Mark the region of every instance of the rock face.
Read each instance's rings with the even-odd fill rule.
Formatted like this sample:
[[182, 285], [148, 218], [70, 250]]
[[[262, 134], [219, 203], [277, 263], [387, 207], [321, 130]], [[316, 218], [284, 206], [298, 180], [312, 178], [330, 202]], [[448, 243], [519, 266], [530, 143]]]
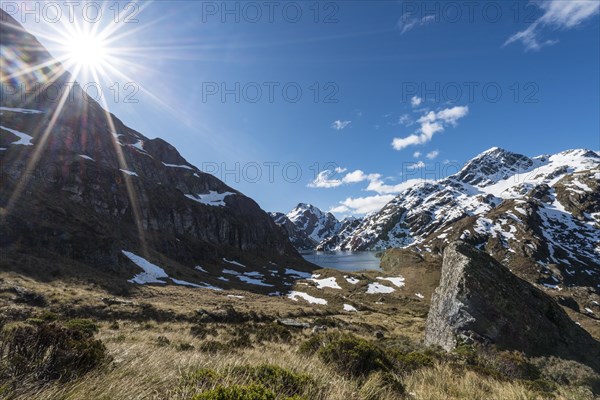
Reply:
[[439, 345], [450, 352], [462, 340], [494, 345], [501, 349], [517, 350], [533, 356], [552, 355], [585, 363], [600, 371], [600, 343], [596, 341], [584, 330], [574, 323], [554, 300], [525, 281], [517, 277], [487, 254], [459, 240], [448, 245], [444, 252], [441, 281], [433, 296], [431, 306], [426, 325], [425, 342], [430, 345]]
[[[211, 270], [224, 268], [223, 258], [242, 261], [249, 266], [262, 268], [270, 262], [304, 268], [306, 264], [271, 218], [250, 198], [229, 187], [213, 176], [202, 172], [185, 160], [173, 146], [159, 138], [151, 139], [130, 128], [88, 96], [79, 85], [70, 83], [74, 79], [43, 47], [38, 41], [4, 11], [0, 10], [2, 46], [0, 76], [20, 75], [17, 84], [30, 85], [15, 91], [2, 83], [0, 150], [0, 233], [3, 259], [8, 260], [11, 254], [37, 255], [39, 259], [56, 260], [60, 257], [115, 274], [131, 274], [132, 263], [121, 255], [124, 250], [158, 261], [171, 273], [176, 269], [176, 275], [194, 282], [195, 265], [209, 266]], [[40, 90], [44, 85], [62, 89], [66, 95], [63, 102], [54, 95]], [[11, 260], [5, 262], [7, 267], [12, 268]]]

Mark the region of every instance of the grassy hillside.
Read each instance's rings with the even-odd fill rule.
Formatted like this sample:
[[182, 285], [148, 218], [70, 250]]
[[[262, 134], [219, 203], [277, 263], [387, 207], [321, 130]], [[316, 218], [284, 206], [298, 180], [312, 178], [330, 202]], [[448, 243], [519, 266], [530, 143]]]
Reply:
[[[2, 333], [0, 337], [0, 373], [2, 398], [14, 399], [341, 399], [593, 399], [600, 389], [600, 376], [581, 364], [555, 359], [529, 359], [520, 354], [478, 349], [464, 345], [452, 353], [422, 347], [427, 306], [425, 302], [409, 299], [400, 294], [368, 295], [353, 300], [359, 311], [345, 313], [334, 300], [322, 306], [237, 291], [220, 292], [174, 287], [139, 287], [126, 297], [116, 297], [100, 289], [81, 284], [59, 280], [44, 283], [3, 272], [0, 284], [0, 298]], [[31, 356], [32, 343], [48, 342], [57, 362], [48, 362], [48, 356]], [[288, 326], [298, 322], [307, 323], [308, 327]], [[334, 296], [353, 296], [342, 290]], [[62, 335], [70, 335], [68, 340], [62, 340]]]

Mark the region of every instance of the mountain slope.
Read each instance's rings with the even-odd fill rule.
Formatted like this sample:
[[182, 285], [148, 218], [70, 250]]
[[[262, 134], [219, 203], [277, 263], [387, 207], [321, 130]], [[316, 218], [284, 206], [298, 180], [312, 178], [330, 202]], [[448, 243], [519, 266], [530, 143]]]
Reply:
[[308, 204], [300, 203], [291, 211], [285, 216], [299, 229], [303, 231], [306, 235], [317, 243], [334, 234], [338, 231], [340, 224], [333, 214], [324, 212], [312, 205]]
[[289, 219], [285, 214], [277, 212], [271, 212], [270, 215], [274, 222], [283, 229], [286, 233], [290, 241], [295, 248], [299, 250], [310, 250], [314, 249], [316, 242], [313, 238], [309, 237], [305, 231], [300, 228]]
[[310, 204], [300, 203], [291, 211], [287, 215], [282, 213], [269, 213], [276, 223], [285, 230], [294, 246], [300, 250], [313, 250], [322, 241], [335, 235], [343, 228], [345, 228], [345, 224], [337, 220], [333, 214], [323, 212], [318, 208]]
[[571, 150], [552, 155], [531, 158], [494, 147], [476, 157], [456, 174], [442, 180], [422, 182], [402, 192], [378, 212], [368, 217], [347, 238], [341, 238], [333, 248], [347, 250], [372, 250], [393, 247], [411, 247], [421, 251], [439, 253], [451, 240], [462, 239], [477, 245], [522, 275], [551, 287], [566, 285], [600, 287], [600, 162], [600, 154], [587, 150]]
[[[0, 193], [3, 268], [17, 268], [11, 261], [23, 256], [47, 266], [59, 258], [75, 261], [81, 267], [93, 267], [112, 276], [129, 277], [141, 267], [124, 254], [131, 253], [150, 263], [159, 261], [169, 274], [193, 282], [214, 285], [220, 273], [228, 264], [224, 259], [241, 261], [249, 267], [262, 268], [270, 262], [283, 266], [292, 263], [300, 268], [309, 268], [274, 222], [255, 202], [211, 175], [205, 174], [186, 161], [173, 146], [161, 139], [150, 139], [126, 126], [92, 99], [77, 85], [68, 84], [74, 79], [48, 53], [33, 36], [25, 32], [17, 22], [1, 10], [2, 59], [1, 70], [2, 80], [22, 86], [24, 90], [3, 90], [1, 107], [0, 154], [2, 187]], [[67, 96], [57, 98], [50, 86], [61, 88]]]

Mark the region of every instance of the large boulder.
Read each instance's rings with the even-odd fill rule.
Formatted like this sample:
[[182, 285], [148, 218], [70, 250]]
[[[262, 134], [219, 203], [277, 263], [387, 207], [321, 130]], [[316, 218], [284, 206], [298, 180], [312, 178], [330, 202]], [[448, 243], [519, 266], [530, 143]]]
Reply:
[[426, 325], [425, 342], [429, 345], [438, 345], [449, 351], [462, 342], [475, 342], [495, 345], [498, 349], [517, 350], [533, 356], [547, 356], [552, 355], [585, 363], [598, 371], [600, 367], [600, 343], [596, 341], [583, 329], [573, 322], [558, 304], [549, 296], [515, 275], [487, 254], [463, 242], [457, 241], [448, 245], [444, 252], [440, 285], [434, 293]]

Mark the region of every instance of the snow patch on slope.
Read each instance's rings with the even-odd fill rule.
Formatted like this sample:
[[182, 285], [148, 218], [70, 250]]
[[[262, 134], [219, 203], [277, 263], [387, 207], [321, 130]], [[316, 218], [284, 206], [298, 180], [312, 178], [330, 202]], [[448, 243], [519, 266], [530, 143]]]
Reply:
[[219, 193], [215, 191], [209, 191], [209, 194], [199, 194], [195, 195], [189, 194], [185, 194], [185, 198], [186, 197], [197, 202], [202, 204], [211, 206], [222, 207], [226, 206], [225, 201], [224, 201], [226, 197], [231, 195], [235, 195], [235, 193], [229, 192]]

